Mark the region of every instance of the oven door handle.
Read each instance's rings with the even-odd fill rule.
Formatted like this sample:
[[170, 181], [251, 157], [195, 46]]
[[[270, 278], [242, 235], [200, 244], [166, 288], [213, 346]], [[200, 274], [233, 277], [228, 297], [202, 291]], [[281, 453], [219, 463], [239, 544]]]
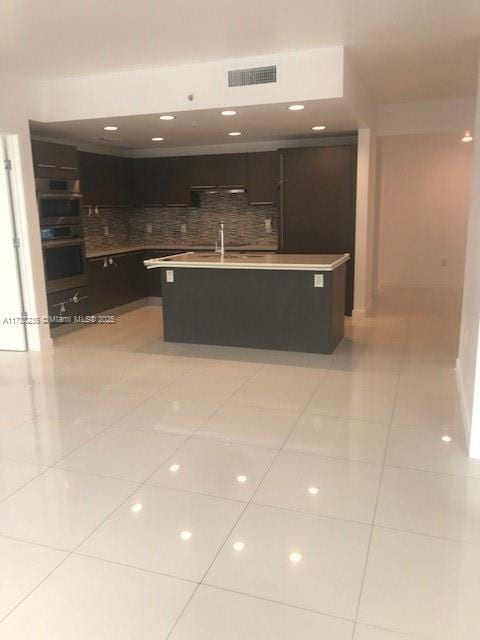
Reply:
[[60, 239], [62, 240], [57, 239], [57, 240], [42, 241], [42, 246], [45, 248], [51, 248], [65, 246], [69, 246], [67, 245], [73, 246], [84, 245], [85, 241], [82, 239]]
[[83, 194], [75, 193], [76, 194], [69, 193], [59, 194], [61, 193], [56, 194], [46, 193], [39, 193], [38, 195], [40, 199], [52, 199], [75, 200], [79, 200], [83, 198]]

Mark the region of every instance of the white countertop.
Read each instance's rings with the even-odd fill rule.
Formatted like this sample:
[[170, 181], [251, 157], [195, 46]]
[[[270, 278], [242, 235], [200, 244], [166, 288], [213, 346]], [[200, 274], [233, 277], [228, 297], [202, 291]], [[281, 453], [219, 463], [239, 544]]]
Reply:
[[[86, 258], [94, 258], [113, 255], [123, 253], [130, 253], [147, 250], [169, 251], [181, 253], [191, 251], [196, 251], [213, 252], [213, 247], [209, 246], [183, 245], [150, 243], [144, 244], [125, 243], [103, 247], [86, 247]], [[228, 246], [228, 252], [251, 251], [260, 251], [265, 252], [277, 250], [275, 246], [249, 245]]]
[[172, 256], [148, 259], [143, 262], [148, 269], [157, 268], [215, 268], [248, 269], [289, 270], [332, 271], [350, 259], [350, 254], [307, 254], [245, 253], [227, 252], [224, 257], [212, 252], [187, 252]]

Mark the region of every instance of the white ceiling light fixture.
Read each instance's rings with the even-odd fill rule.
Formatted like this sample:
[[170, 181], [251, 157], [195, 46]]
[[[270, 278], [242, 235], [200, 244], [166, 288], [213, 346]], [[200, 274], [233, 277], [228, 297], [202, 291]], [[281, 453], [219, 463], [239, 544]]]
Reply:
[[141, 503], [136, 503], [131, 506], [131, 511], [134, 513], [138, 513], [142, 510], [143, 506]]
[[164, 138], [162, 137], [152, 137], [152, 141], [157, 142], [165, 141], [164, 140]]
[[443, 435], [441, 438], [443, 442], [448, 443], [450, 443], [452, 441], [452, 437], [448, 435]]
[[221, 111], [221, 115], [227, 117], [229, 117], [237, 115], [237, 111], [233, 110], [223, 110], [225, 111]]
[[314, 125], [316, 126], [312, 126], [312, 130], [315, 131], [322, 131], [326, 129], [326, 126], [324, 125]]
[[290, 560], [292, 564], [298, 564], [302, 559], [302, 554], [294, 551], [289, 554], [289, 560]]
[[236, 478], [239, 483], [244, 484], [247, 480], [247, 476], [243, 475], [238, 475]]
[[233, 137], [237, 136], [241, 136], [242, 134], [243, 133], [236, 131], [232, 131], [234, 132], [229, 132], [228, 135]]
[[165, 121], [170, 121], [175, 119], [175, 117], [176, 116], [167, 114], [165, 115], [161, 115], [159, 118], [160, 120]]
[[111, 132], [119, 130], [117, 126], [109, 125], [107, 126], [105, 126], [104, 129], [105, 131], [109, 131]]
[[468, 130], [467, 129], [464, 133], [464, 135], [461, 140], [463, 141], [461, 142], [469, 142], [473, 141], [473, 137], [470, 131]]
[[237, 541], [233, 543], [233, 549], [238, 552], [242, 551], [245, 547], [245, 543], [241, 541]]
[[301, 104], [296, 104], [288, 106], [288, 110], [293, 111], [300, 111], [305, 109], [305, 106]]
[[192, 532], [187, 530], [180, 532], [179, 537], [184, 541], [188, 541], [190, 540], [192, 536]]

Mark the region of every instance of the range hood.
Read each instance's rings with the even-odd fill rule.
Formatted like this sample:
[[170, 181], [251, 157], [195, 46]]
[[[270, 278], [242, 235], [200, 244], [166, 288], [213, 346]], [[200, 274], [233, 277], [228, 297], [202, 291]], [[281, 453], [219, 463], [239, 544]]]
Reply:
[[233, 194], [246, 193], [246, 186], [242, 185], [191, 185], [191, 190], [195, 192], [218, 193], [228, 193]]

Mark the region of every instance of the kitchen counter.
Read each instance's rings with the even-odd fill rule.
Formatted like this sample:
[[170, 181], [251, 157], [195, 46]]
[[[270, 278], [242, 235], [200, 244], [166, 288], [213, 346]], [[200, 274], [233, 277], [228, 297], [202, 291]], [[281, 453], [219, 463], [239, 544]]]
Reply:
[[143, 262], [148, 269], [159, 268], [186, 268], [257, 269], [282, 270], [332, 271], [349, 260], [349, 254], [281, 254], [265, 252], [253, 253], [238, 253], [226, 252], [225, 257], [219, 254], [204, 252], [186, 252], [178, 255], [148, 259]]
[[227, 254], [223, 257], [211, 252], [189, 252], [162, 258], [154, 258], [143, 261], [149, 270], [159, 269], [161, 279], [164, 339], [170, 342], [190, 343], [331, 354], [344, 335], [346, 265], [350, 254], [310, 255], [263, 253]]
[[[177, 252], [200, 251], [213, 252], [213, 246], [173, 245], [162, 245], [153, 243], [141, 244], [126, 243], [124, 244], [113, 245], [109, 247], [93, 248], [86, 248], [86, 258], [93, 258], [143, 251], [157, 250], [161, 252]], [[228, 247], [228, 251], [251, 251], [274, 252], [278, 249], [275, 247], [252, 245], [233, 245]]]

